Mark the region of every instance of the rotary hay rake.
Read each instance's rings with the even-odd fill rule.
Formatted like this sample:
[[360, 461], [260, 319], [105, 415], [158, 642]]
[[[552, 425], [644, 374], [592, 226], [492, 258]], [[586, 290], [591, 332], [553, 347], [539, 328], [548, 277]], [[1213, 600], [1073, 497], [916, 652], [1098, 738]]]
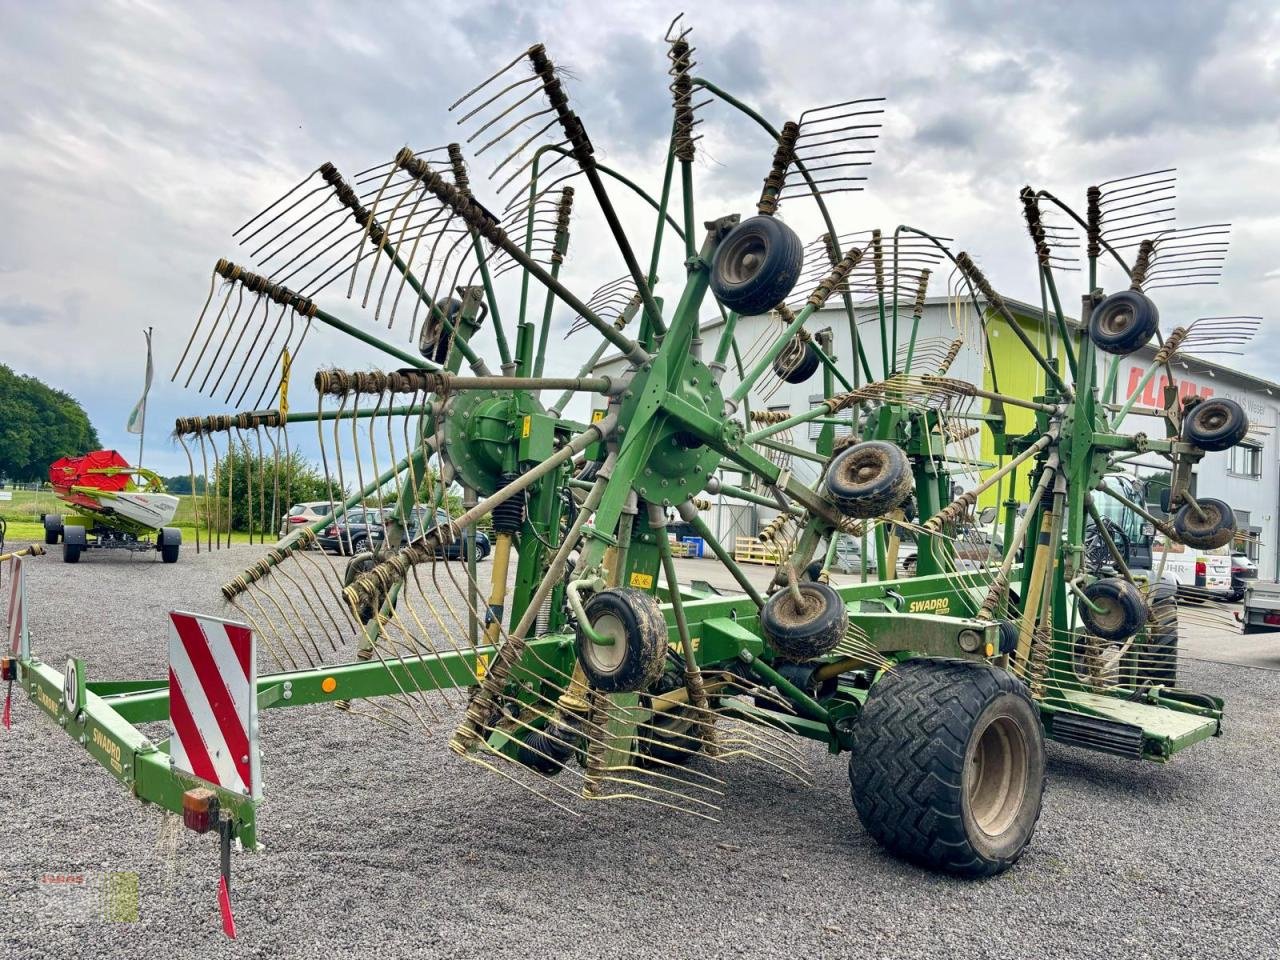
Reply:
[[[1006, 870], [1028, 845], [1041, 808], [1046, 738], [1155, 762], [1220, 731], [1223, 702], [1180, 685], [1176, 599], [1159, 574], [1137, 575], [1098, 520], [1097, 498], [1118, 497], [1172, 541], [1204, 547], [1227, 543], [1236, 531], [1227, 505], [1190, 494], [1191, 467], [1206, 453], [1239, 443], [1249, 425], [1234, 402], [1180, 397], [1169, 360], [1196, 340], [1197, 324], [1162, 333], [1147, 289], [1214, 271], [1221, 230], [1177, 231], [1164, 208], [1172, 179], [1159, 173], [1089, 189], [1083, 215], [1044, 190], [1020, 194], [1043, 294], [1040, 311], [1018, 316], [971, 256], [917, 227], [839, 233], [827, 200], [862, 188], [879, 129], [880, 101], [859, 99], [812, 111], [778, 129], [695, 70], [688, 32], [675, 23], [668, 35], [674, 120], [664, 175], [656, 197], [599, 160], [544, 46], [534, 45], [452, 105], [498, 199], [488, 207], [476, 198], [459, 144], [398, 154], [348, 179], [328, 162], [236, 232], [256, 268], [221, 259], [174, 378], [226, 403], [257, 399], [252, 411], [178, 420], [176, 435], [216, 491], [220, 452], [265, 436], [278, 464], [287, 426], [314, 425], [331, 491], [330, 516], [294, 532], [222, 589], [232, 616], [250, 627], [273, 671], [255, 679], [258, 709], [331, 703], [405, 736], [444, 731], [455, 754], [575, 816], [596, 801], [637, 800], [712, 819], [738, 759], [808, 781], [803, 737], [849, 753], [853, 803], [863, 824], [890, 852], [930, 867], [974, 877]], [[254, 845], [259, 798], [174, 763], [177, 739], [154, 743], [134, 726], [172, 716], [167, 682], [90, 683], [73, 702], [58, 671], [30, 655], [19, 663], [28, 693], [139, 797]], [[695, 219], [694, 162], [702, 107], [726, 105], [763, 131], [774, 147], [755, 215]], [[394, 371], [318, 370], [316, 411], [289, 411], [274, 371], [295, 360], [316, 322], [345, 332], [404, 364]], [[761, 592], [702, 518], [704, 491], [779, 511], [761, 535], [779, 556], [770, 588]], [[584, 193], [604, 222], [625, 272], [582, 300], [562, 276]], [[679, 586], [668, 527], [676, 520], [694, 529], [742, 590], [727, 597]], [[1106, 486], [1115, 465], [1146, 451], [1172, 464], [1172, 520]], [[576, 377], [546, 376], [556, 309], [572, 311], [571, 335], [600, 337]], [[318, 534], [357, 509], [373, 519], [367, 546], [341, 568], [313, 548]], [[995, 325], [1038, 372], [1034, 397], [1008, 393], [987, 332]], [[647, 268], [610, 197], [625, 189], [657, 213]], [[1157, 336], [1163, 345], [1134, 396], [1117, 398], [1117, 362]], [[822, 401], [794, 414], [759, 409], [780, 383], [822, 382]], [[808, 246], [777, 216], [781, 204], [814, 203], [827, 231]], [[833, 587], [829, 574], [841, 536], [862, 541], [862, 580]], [[929, 281], [946, 269], [949, 330], [921, 330]], [[1080, 326], [1070, 325], [1056, 286], [1061, 271], [1087, 269]], [[657, 294], [663, 245], [679, 248], [685, 273], [677, 299]], [[264, 465], [250, 481], [260, 514], [289, 499]], [[809, 329], [826, 307], [848, 327], [849, 358], [837, 358], [832, 331]], [[354, 325], [320, 305], [325, 290], [345, 295], [373, 321]], [[487, 585], [477, 565], [476, 526], [488, 518], [495, 542]], [[1103, 257], [1122, 268], [1128, 289], [1104, 297], [1096, 282]], [[907, 537], [918, 546], [915, 576], [896, 578], [896, 555]], [[773, 314], [758, 343], [734, 334], [743, 316]], [[1096, 529], [1109, 559], [1100, 573], [1085, 564], [1086, 539]], [[1167, 380], [1158, 410], [1134, 402], [1158, 372]], [[582, 394], [601, 404], [589, 423], [565, 415]], [[610, 346], [626, 361], [621, 376], [596, 372]], [[794, 445], [792, 430], [818, 426], [816, 452]], [[1000, 505], [987, 536], [975, 518], [980, 502]], [[1157, 431], [1122, 433], [1128, 416], [1150, 417]], [[482, 330], [497, 348], [497, 372], [476, 347]], [[441, 517], [449, 487], [462, 488], [462, 510]], [[713, 347], [701, 314], [720, 312]], [[498, 294], [518, 276], [518, 297]]]

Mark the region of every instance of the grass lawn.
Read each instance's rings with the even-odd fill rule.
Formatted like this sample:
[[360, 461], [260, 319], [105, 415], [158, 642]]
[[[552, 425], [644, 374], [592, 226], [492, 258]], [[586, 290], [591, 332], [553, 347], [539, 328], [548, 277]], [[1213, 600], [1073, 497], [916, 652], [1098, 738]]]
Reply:
[[[72, 509], [51, 492], [14, 490], [10, 501], [0, 501], [0, 515], [7, 523], [6, 539], [9, 545], [30, 541], [43, 541], [44, 532], [40, 517], [42, 513], [68, 513]], [[190, 495], [178, 495], [179, 504], [171, 525], [182, 530], [183, 543], [195, 542], [195, 499]], [[232, 537], [233, 543], [249, 543], [249, 533], [237, 532]], [[202, 540], [208, 533], [202, 530]]]

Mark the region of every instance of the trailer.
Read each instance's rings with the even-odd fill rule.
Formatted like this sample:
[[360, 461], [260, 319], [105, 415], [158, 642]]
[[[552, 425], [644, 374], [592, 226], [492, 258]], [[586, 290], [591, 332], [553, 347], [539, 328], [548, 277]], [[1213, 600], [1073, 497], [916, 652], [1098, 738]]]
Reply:
[[77, 512], [71, 515], [41, 514], [47, 546], [62, 542], [64, 563], [78, 563], [85, 550], [95, 549], [158, 552], [164, 563], [174, 563], [178, 559], [182, 538], [179, 528], [166, 525], [177, 512], [178, 498], [166, 492], [161, 478], [152, 471], [132, 466], [115, 450], [98, 450], [76, 457], [63, 457], [50, 466], [49, 477], [55, 493]]

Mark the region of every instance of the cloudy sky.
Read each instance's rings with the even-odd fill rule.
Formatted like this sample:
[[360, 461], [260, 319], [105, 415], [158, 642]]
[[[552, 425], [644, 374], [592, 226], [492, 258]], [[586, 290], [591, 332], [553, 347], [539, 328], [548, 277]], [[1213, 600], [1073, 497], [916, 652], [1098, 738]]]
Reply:
[[[155, 326], [157, 381], [149, 411], [147, 464], [175, 474], [186, 465], [167, 437], [174, 416], [226, 409], [167, 381], [209, 288], [210, 269], [216, 258], [249, 259], [230, 237], [233, 229], [327, 159], [352, 172], [388, 159], [405, 143], [420, 149], [459, 138], [447, 104], [538, 39], [573, 78], [569, 93], [603, 159], [657, 192], [670, 122], [663, 34], [678, 6], [635, 2], [300, 3], [0, 2], [0, 361], [70, 392], [84, 403], [107, 445], [136, 450], [122, 427], [141, 386], [144, 327]], [[1280, 14], [1267, 2], [953, 2], [765, 3], [700, 3], [687, 10], [701, 75], [729, 89], [778, 124], [809, 107], [859, 97], [886, 96], [883, 133], [866, 192], [834, 200], [840, 232], [910, 223], [956, 239], [1010, 296], [1036, 297], [1034, 263], [1016, 197], [1025, 182], [1081, 202], [1087, 184], [1155, 168], [1178, 168], [1178, 223], [1232, 222], [1231, 249], [1220, 286], [1167, 292], [1159, 300], [1166, 327], [1199, 315], [1257, 313], [1270, 318], [1240, 367], [1280, 381], [1280, 261]], [[750, 211], [772, 149], [759, 130], [719, 107], [706, 110], [697, 168], [699, 217]], [[564, 276], [583, 294], [623, 271], [596, 214], [582, 210]], [[378, 355], [335, 336], [310, 340], [299, 365], [375, 366]], [[577, 337], [555, 352], [548, 372], [573, 371], [595, 343]], [[798, 199], [781, 211], [806, 240], [821, 232], [810, 202]], [[629, 227], [647, 249], [652, 219], [630, 201], [620, 203]], [[372, 323], [334, 287], [323, 305], [356, 323]], [[667, 256], [663, 292], [674, 297], [680, 263]], [[484, 164], [476, 164], [477, 193], [485, 200]], [[573, 318], [556, 315], [558, 335]]]

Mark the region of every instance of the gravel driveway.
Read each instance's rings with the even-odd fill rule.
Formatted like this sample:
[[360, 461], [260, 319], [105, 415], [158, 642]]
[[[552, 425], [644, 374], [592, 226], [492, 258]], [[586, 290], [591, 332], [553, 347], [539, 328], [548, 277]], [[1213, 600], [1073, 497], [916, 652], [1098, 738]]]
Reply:
[[[396, 740], [382, 728], [328, 707], [265, 712], [263, 769], [269, 796], [259, 819], [266, 852], [235, 856], [232, 889], [240, 935], [233, 943], [220, 934], [216, 904], [217, 840], [180, 831], [175, 846], [158, 842], [161, 813], [142, 807], [24, 697], [14, 701], [14, 729], [0, 733], [0, 924], [8, 957], [408, 956], [490, 958], [783, 957], [1275, 957], [1280, 938], [1280, 868], [1275, 849], [1280, 814], [1280, 673], [1200, 662], [1189, 667], [1194, 686], [1229, 698], [1227, 735], [1193, 748], [1167, 766], [1142, 765], [1049, 744], [1050, 780], [1042, 819], [1030, 849], [1013, 871], [989, 881], [963, 882], [922, 872], [884, 856], [862, 830], [850, 805], [845, 761], [808, 746], [817, 785], [803, 788], [764, 766], [734, 765], [720, 823], [698, 822], [645, 805], [596, 805], [580, 819], [557, 811], [448, 754], [443, 738]], [[29, 602], [35, 649], [52, 662], [75, 650], [96, 679], [161, 675], [165, 660], [165, 612], [172, 607], [219, 612], [218, 586], [259, 551], [242, 547], [199, 557], [186, 551], [177, 566], [96, 554], [74, 567], [53, 555], [32, 565]], [[139, 910], [136, 922], [103, 922], [71, 879], [100, 890], [113, 870], [138, 874]]]

